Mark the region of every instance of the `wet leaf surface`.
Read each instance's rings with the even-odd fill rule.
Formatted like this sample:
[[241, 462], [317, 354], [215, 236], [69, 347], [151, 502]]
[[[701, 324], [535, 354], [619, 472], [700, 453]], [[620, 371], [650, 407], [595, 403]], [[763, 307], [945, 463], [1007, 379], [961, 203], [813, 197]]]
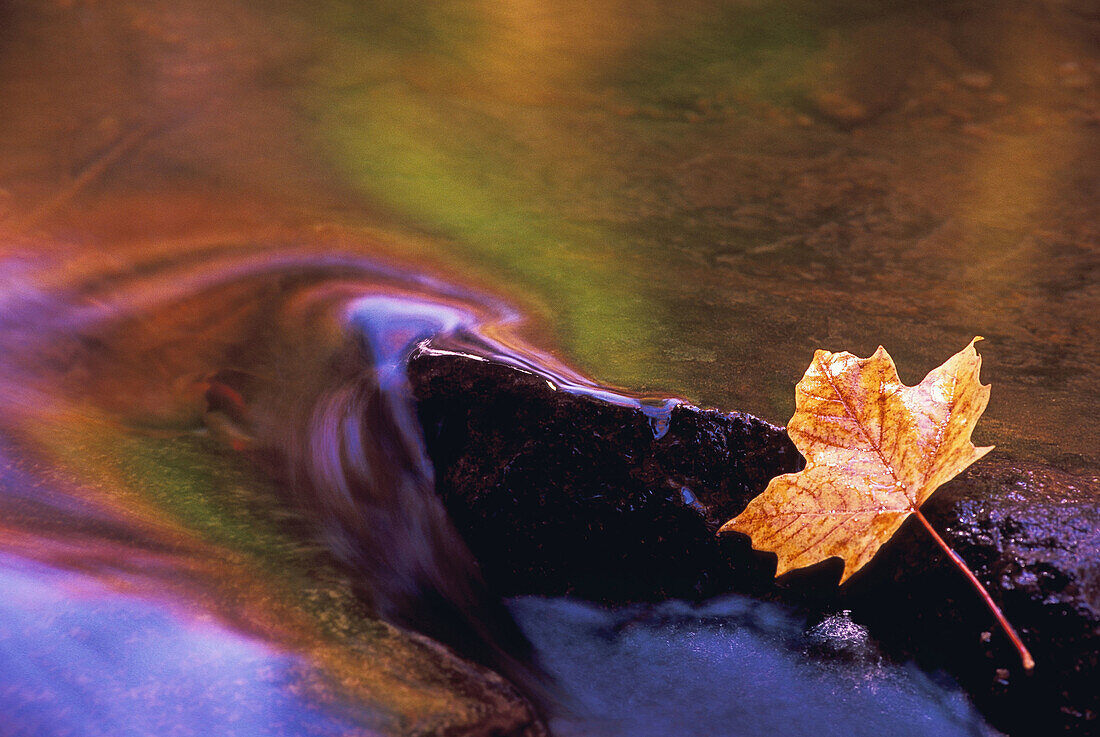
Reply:
[[841, 583], [860, 569], [938, 487], [987, 453], [992, 447], [976, 448], [971, 441], [971, 432], [989, 400], [989, 386], [979, 383], [981, 360], [972, 343], [926, 376], [918, 386], [908, 387], [901, 383], [891, 356], [881, 347], [869, 358], [861, 359], [849, 353], [818, 352], [796, 388], [796, 412], [788, 427], [789, 436], [808, 461], [804, 471], [779, 476], [737, 517], [723, 526], [719, 532], [738, 531], [750, 536], [756, 549], [775, 552], [778, 557], [777, 575], [836, 556], [845, 562]]

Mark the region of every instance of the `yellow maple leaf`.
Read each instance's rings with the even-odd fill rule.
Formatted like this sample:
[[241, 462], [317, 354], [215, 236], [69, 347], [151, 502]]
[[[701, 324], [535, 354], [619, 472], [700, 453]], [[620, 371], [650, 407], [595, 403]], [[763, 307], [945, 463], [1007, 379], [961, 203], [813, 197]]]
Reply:
[[916, 516], [980, 592], [1019, 649], [1028, 670], [1033, 661], [979, 581], [922, 516], [920, 506], [940, 486], [990, 451], [993, 446], [978, 448], [971, 441], [972, 430], [988, 403], [990, 387], [979, 382], [981, 359], [974, 347], [977, 337], [967, 347], [928, 374], [920, 384], [909, 388], [900, 381], [892, 357], [880, 346], [871, 358], [861, 359], [849, 353], [818, 352], [796, 388], [796, 411], [786, 430], [808, 463], [802, 472], [775, 477], [741, 514], [723, 525], [719, 533], [734, 531], [749, 535], [755, 549], [774, 552], [778, 558], [777, 575], [836, 556], [844, 562], [841, 584], [866, 564], [911, 514]]

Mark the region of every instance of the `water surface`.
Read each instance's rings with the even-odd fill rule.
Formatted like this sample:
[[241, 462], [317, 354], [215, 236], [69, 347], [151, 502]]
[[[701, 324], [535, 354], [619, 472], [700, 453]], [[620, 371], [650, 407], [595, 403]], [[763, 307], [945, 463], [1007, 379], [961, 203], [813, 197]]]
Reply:
[[911, 736], [993, 737], [999, 733], [987, 726], [950, 679], [884, 661], [867, 632], [841, 612], [811, 626], [780, 606], [732, 596], [719, 598], [697, 607], [678, 601], [609, 610], [575, 601], [516, 598], [510, 606], [562, 691], [561, 705], [549, 722], [557, 735], [662, 736], [764, 737], [768, 735]]
[[[284, 733], [418, 729], [426, 715], [458, 713], [437, 673], [413, 672], [431, 658], [374, 616], [434, 632], [455, 626], [486, 646], [471, 655], [511, 668], [494, 637], [511, 626], [438, 509], [401, 383], [400, 359], [415, 341], [442, 331], [440, 349], [473, 350], [544, 372], [558, 386], [621, 398], [625, 390], [752, 412], [781, 425], [793, 411], [793, 387], [817, 347], [868, 355], [883, 343], [910, 384], [979, 334], [993, 396], [976, 439], [1005, 453], [1075, 467], [1095, 462], [1100, 444], [1097, 251], [1100, 75], [1093, 14], [1079, 3], [695, 1], [666, 6], [615, 2], [320, 2], [15, 0], [0, 5], [0, 541], [4, 627], [65, 666], [5, 664], [28, 731], [49, 715], [61, 727], [95, 735], [140, 701], [130, 691], [179, 680], [166, 697], [193, 731], [214, 712]], [[925, 734], [972, 722], [966, 706], [919, 675], [888, 671], [883, 687], [901, 712], [939, 714]], [[545, 638], [565, 682], [595, 650], [568, 643], [606, 615], [550, 603]], [[245, 706], [227, 706], [192, 676], [186, 653], [162, 654], [166, 636], [221, 653], [213, 672], [243, 682]], [[711, 632], [676, 627], [668, 667], [683, 673], [693, 632]], [[850, 716], [876, 710], [874, 693], [853, 689]], [[786, 665], [799, 638], [783, 635], [767, 657]], [[66, 688], [40, 704], [28, 695], [46, 680]], [[155, 715], [140, 711], [131, 728], [153, 732]], [[825, 682], [796, 668], [790, 678], [820, 688]], [[414, 685], [391, 693], [394, 672]], [[58, 619], [38, 621], [44, 607], [59, 608]], [[595, 702], [613, 711], [614, 689]]]

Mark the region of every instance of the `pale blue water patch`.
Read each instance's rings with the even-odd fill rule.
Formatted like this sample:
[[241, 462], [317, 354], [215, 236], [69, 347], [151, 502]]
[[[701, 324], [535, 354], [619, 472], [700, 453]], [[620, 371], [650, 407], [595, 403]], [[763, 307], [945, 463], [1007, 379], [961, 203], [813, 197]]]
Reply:
[[211, 621], [132, 596], [120, 594], [87, 577], [0, 554], [0, 735], [7, 737], [58, 737], [219, 736], [262, 737], [279, 735], [320, 737], [373, 733], [370, 717], [310, 703], [301, 688], [302, 665], [297, 659]]
[[556, 737], [805, 737], [988, 737], [1000, 734], [985, 723], [964, 695], [949, 679], [883, 661], [865, 630], [842, 613], [812, 627], [783, 607], [739, 597], [723, 597], [698, 606], [674, 602], [609, 610], [578, 601], [526, 597], [513, 600], [510, 607], [561, 692], [562, 703], [550, 719]]
[[596, 382], [579, 374], [550, 355], [513, 337], [510, 342], [503, 343], [489, 334], [509, 333], [505, 326], [515, 326], [522, 321], [521, 315], [503, 302], [469, 292], [459, 302], [453, 299], [457, 287], [452, 287], [448, 293], [428, 294], [377, 294], [360, 298], [350, 303], [347, 313], [348, 322], [364, 339], [369, 347], [381, 383], [402, 382], [405, 363], [414, 350], [439, 355], [455, 355], [477, 360], [492, 360], [544, 379], [551, 389], [586, 395], [611, 404], [638, 408], [644, 415], [656, 439], [662, 438], [669, 429], [672, 410], [683, 401], [678, 398], [632, 396], [601, 386]]

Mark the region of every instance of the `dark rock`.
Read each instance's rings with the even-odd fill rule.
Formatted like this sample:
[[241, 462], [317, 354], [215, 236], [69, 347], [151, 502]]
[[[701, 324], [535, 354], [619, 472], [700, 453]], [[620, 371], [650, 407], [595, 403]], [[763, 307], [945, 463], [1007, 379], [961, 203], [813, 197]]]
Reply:
[[502, 593], [569, 594], [604, 602], [689, 598], [731, 590], [732, 569], [725, 560], [714, 530], [764, 488], [771, 476], [797, 468], [802, 460], [782, 430], [749, 415], [719, 413], [682, 405], [672, 408], [665, 433], [658, 439], [648, 417], [639, 408], [614, 404], [586, 395], [553, 390], [542, 377], [503, 365], [458, 357], [420, 353], [411, 360], [409, 372], [436, 477], [436, 488], [481, 565], [487, 580]]
[[774, 580], [774, 555], [753, 551], [743, 535], [715, 536], [718, 525], [740, 512], [774, 475], [799, 469], [802, 460], [783, 430], [749, 415], [676, 405], [660, 438], [640, 408], [555, 389], [538, 375], [491, 362], [421, 350], [410, 360], [410, 380], [436, 474], [436, 487], [492, 586], [504, 594], [569, 594], [604, 602], [691, 598], [736, 591], [798, 605], [813, 614], [845, 609], [870, 629], [888, 653], [948, 671], [965, 686], [993, 724], [1013, 735], [1092, 734], [1100, 724], [1100, 668], [1100, 482], [1084, 461], [1067, 470], [1020, 461], [985, 459], [938, 491], [924, 507], [925, 514], [982, 580], [1032, 650], [1038, 665], [1029, 677], [977, 594], [916, 522], [911, 518], [875, 559], [843, 588], [836, 587], [841, 565], [835, 559]]
[[949, 669], [996, 725], [1014, 735], [1095, 734], [1100, 728], [1100, 542], [1100, 481], [1095, 474], [1073, 474], [1051, 467], [1023, 461], [985, 459], [937, 491], [922, 508], [927, 518], [969, 565], [1017, 629], [1036, 659], [1036, 669], [1029, 677], [1020, 666], [1017, 655], [971, 587], [914, 520], [910, 520], [845, 593], [845, 605], [884, 642], [927, 666]]

